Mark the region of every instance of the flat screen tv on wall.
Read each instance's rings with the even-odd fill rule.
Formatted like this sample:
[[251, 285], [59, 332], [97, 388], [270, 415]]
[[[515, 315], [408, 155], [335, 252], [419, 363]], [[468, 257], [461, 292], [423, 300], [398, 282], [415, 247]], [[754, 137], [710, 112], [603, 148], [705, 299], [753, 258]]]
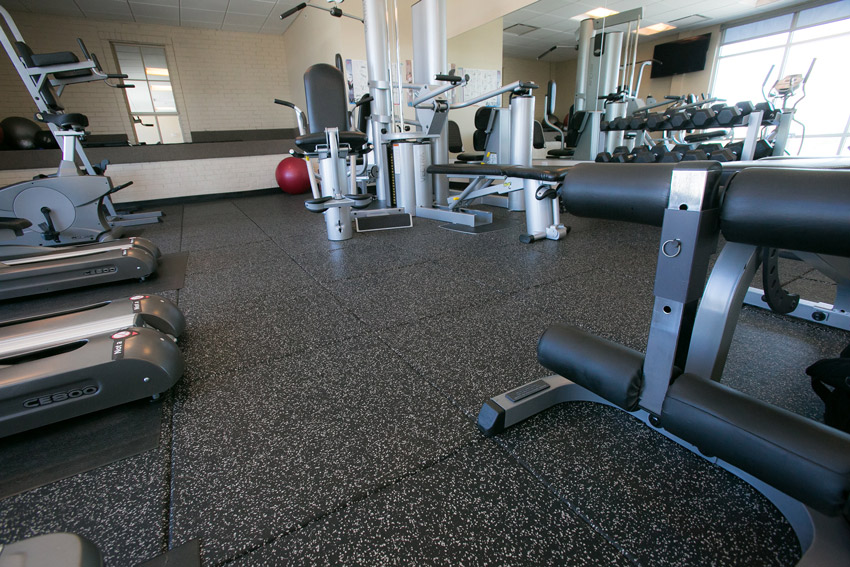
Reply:
[[706, 57], [711, 37], [711, 33], [655, 45], [653, 56], [654, 61], [651, 70], [651, 79], [704, 70], [706, 61]]

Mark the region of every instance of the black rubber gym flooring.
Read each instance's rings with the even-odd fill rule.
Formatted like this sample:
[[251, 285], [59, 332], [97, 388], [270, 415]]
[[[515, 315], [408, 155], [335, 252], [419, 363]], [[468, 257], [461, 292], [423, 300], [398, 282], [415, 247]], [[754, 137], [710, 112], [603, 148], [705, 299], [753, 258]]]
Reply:
[[[789, 525], [768, 501], [746, 484], [620, 412], [587, 402], [558, 407], [490, 440], [479, 434], [474, 423], [479, 406], [489, 397], [549, 373], [535, 362], [536, 339], [551, 322], [564, 321], [643, 350], [649, 327], [658, 229], [568, 217], [574, 231], [562, 242], [519, 243], [523, 215], [496, 210], [516, 227], [475, 236], [446, 231], [433, 221], [417, 219], [413, 229], [360, 234], [343, 243], [327, 242], [323, 219], [304, 210], [301, 198], [280, 194], [168, 207], [165, 223], [135, 230], [169, 252], [189, 251], [185, 288], [163, 294], [178, 301], [189, 322], [182, 346], [188, 364], [184, 379], [164, 398], [160, 447], [0, 501], [0, 543], [47, 532], [72, 531], [90, 538], [102, 549], [108, 565], [133, 565], [192, 539], [200, 540], [204, 565], [792, 565], [801, 553]], [[724, 383], [805, 415], [820, 419], [823, 407], [811, 390], [803, 368], [820, 358], [836, 356], [848, 341], [848, 334], [745, 308], [732, 349]], [[830, 291], [816, 274], [790, 268], [796, 285]], [[17, 309], [44, 308], [50, 298], [9, 304]]]

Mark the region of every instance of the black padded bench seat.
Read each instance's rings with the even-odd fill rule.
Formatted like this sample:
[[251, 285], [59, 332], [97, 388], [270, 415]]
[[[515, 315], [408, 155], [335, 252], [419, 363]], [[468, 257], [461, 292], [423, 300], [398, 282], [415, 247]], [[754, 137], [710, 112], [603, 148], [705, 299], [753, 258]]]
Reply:
[[435, 164], [427, 167], [427, 173], [451, 175], [457, 177], [479, 177], [483, 176], [504, 177], [510, 177], [535, 180], [543, 182], [557, 183], [562, 181], [571, 167], [527, 166], [518, 166], [506, 164]]
[[433, 164], [427, 167], [427, 173], [432, 174], [442, 174], [460, 177], [469, 177], [490, 176], [499, 177], [504, 175], [502, 172], [502, 165], [496, 164], [469, 164], [463, 163], [461, 164]]
[[[311, 133], [296, 137], [295, 142], [296, 146], [303, 151], [310, 153], [316, 152], [316, 147], [327, 143], [327, 138], [325, 132], [321, 132]], [[355, 131], [338, 131], [339, 145], [349, 145], [351, 150], [356, 151], [361, 150], [368, 140], [367, 135], [361, 132]]]

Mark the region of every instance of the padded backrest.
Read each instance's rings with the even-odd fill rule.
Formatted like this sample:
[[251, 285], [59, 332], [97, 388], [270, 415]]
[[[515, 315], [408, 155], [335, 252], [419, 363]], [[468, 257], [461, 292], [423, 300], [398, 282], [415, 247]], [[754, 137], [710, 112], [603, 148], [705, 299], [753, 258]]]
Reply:
[[547, 96], [548, 102], [547, 107], [544, 111], [549, 115], [554, 115], [555, 113], [556, 84], [554, 81], [550, 80], [547, 86]]
[[[46, 79], [39, 91], [40, 96], [50, 111], [57, 112], [65, 109], [59, 104], [54, 89]], [[31, 68], [36, 66], [33, 59], [34, 53], [25, 42], [15, 42], [15, 48], [20, 58], [26, 67]]]
[[478, 130], [478, 129], [473, 132], [473, 147], [475, 151], [480, 152], [485, 151], [487, 142], [488, 135], [485, 130]]
[[540, 122], [535, 120], [533, 124], [533, 148], [537, 149], [541, 149], [545, 147], [545, 142], [543, 128]]
[[463, 153], [463, 145], [461, 133], [458, 124], [450, 119], [448, 122], [448, 148], [450, 153]]
[[350, 130], [348, 122], [348, 113], [345, 89], [345, 80], [343, 74], [332, 65], [321, 63], [309, 67], [304, 75], [305, 90], [309, 128], [310, 133], [324, 132], [326, 128], [338, 128], [341, 132]]
[[589, 117], [585, 111], [578, 111], [571, 116], [566, 133], [566, 138], [565, 142], [567, 147], [576, 147], [585, 121]]

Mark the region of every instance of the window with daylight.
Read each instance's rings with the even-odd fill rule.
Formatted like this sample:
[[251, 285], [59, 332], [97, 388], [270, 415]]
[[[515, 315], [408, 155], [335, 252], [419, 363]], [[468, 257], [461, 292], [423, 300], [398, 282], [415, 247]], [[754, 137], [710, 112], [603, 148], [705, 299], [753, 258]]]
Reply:
[[850, 50], [850, 0], [842, 0], [746, 24], [728, 27], [723, 32], [712, 89], [712, 95], [726, 99], [729, 104], [745, 100], [764, 101], [762, 86], [772, 66], [773, 70], [764, 87], [764, 94], [768, 92], [777, 79], [791, 75], [805, 75], [812, 68], [807, 84], [786, 100], [786, 108], [797, 108], [786, 150], [792, 155], [815, 156], [850, 155], [850, 106], [846, 97], [850, 84], [846, 57]]
[[138, 143], [154, 144], [161, 143], [180, 143], [184, 141], [166, 59], [165, 49], [161, 47], [143, 45], [113, 44], [121, 73], [125, 74], [129, 77], [124, 82], [135, 87], [124, 89]]

